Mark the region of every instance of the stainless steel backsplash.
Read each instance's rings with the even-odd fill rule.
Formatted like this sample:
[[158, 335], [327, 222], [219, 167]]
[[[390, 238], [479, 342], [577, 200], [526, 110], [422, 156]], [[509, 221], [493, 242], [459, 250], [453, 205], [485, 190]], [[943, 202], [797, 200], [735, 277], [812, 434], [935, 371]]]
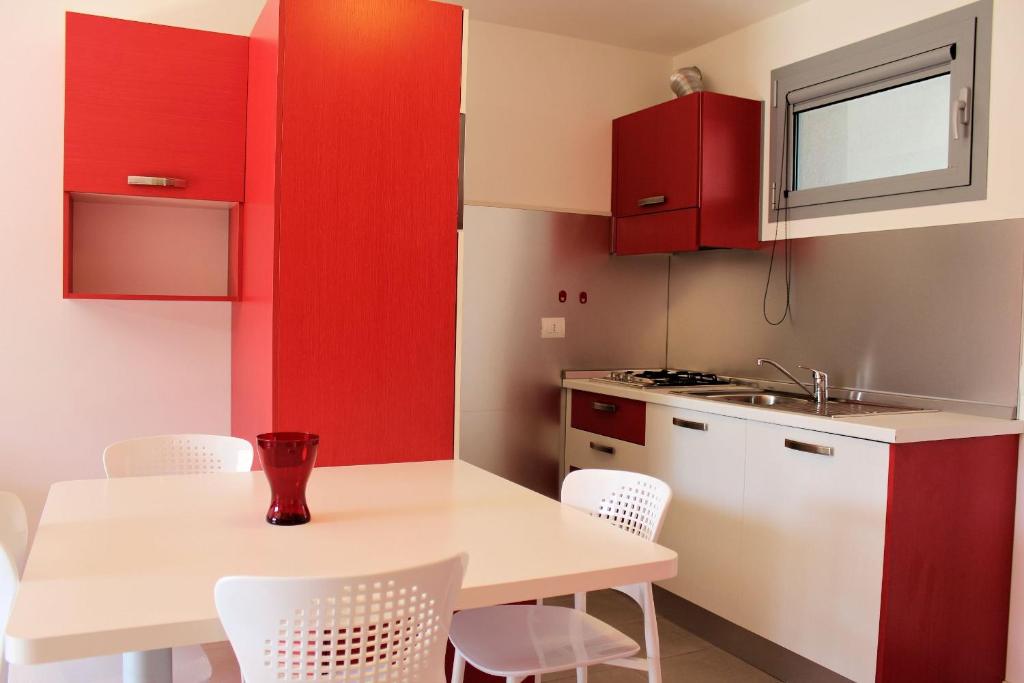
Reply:
[[[661, 367], [665, 362], [668, 256], [610, 257], [608, 217], [486, 207], [466, 206], [463, 235], [463, 269], [460, 458], [551, 496], [557, 492], [561, 454], [561, 371], [566, 368]], [[565, 339], [541, 339], [541, 317], [565, 317]], [[560, 289], [569, 295], [566, 304], [557, 301]], [[587, 292], [587, 304], [579, 303], [579, 292]]]
[[[671, 256], [667, 359], [670, 366], [714, 371], [723, 374], [760, 379], [778, 379], [772, 368], [755, 366], [756, 356], [771, 357], [795, 371], [799, 361], [829, 372], [832, 385], [864, 390], [928, 396], [976, 403], [977, 412], [1010, 416], [1016, 406], [1021, 349], [1021, 313], [1024, 278], [1024, 219], [793, 240], [792, 316], [776, 328], [763, 320], [762, 305], [771, 246], [755, 251], [709, 251]], [[784, 306], [783, 245], [779, 242], [769, 299], [769, 315], [778, 316]]]

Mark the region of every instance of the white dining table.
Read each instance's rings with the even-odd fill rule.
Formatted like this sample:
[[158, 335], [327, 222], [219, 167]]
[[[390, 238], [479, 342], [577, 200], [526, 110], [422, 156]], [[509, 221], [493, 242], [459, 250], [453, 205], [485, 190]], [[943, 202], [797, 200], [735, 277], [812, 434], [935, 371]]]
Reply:
[[467, 463], [446, 461], [316, 468], [306, 494], [313, 519], [303, 526], [275, 527], [264, 520], [270, 490], [262, 472], [164, 476], [59, 482], [50, 490], [7, 627], [5, 657], [13, 664], [32, 664], [126, 652], [125, 680], [134, 683], [170, 683], [170, 648], [225, 640], [212, 597], [215, 581], [226, 575], [355, 576], [421, 564], [464, 551], [471, 557], [456, 609], [479, 607], [670, 578], [676, 574], [676, 553]]

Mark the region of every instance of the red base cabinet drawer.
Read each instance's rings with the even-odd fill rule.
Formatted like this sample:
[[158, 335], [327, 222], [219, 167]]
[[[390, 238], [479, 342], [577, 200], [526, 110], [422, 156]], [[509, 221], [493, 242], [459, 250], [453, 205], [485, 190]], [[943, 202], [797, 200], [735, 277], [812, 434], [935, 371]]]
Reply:
[[698, 211], [693, 209], [615, 219], [614, 253], [621, 255], [694, 251], [699, 250], [698, 231]]
[[578, 429], [641, 445], [645, 445], [646, 415], [646, 403], [617, 397], [573, 390], [572, 394], [571, 415], [571, 427]]

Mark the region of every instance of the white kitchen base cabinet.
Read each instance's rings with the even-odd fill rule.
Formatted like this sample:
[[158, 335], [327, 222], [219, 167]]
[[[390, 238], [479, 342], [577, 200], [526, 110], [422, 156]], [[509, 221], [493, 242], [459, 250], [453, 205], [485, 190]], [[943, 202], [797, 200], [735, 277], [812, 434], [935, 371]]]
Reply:
[[751, 422], [746, 429], [746, 469], [744, 479], [742, 549], [740, 563], [745, 572], [741, 590], [744, 609], [736, 623], [855, 681], [874, 681], [879, 622], [889, 465], [889, 444]]
[[[659, 542], [679, 553], [678, 575], [658, 585], [739, 626], [858, 683], [964, 683], [1001, 683], [1005, 672], [1019, 439], [1017, 432], [972, 437], [889, 443], [695, 410], [648, 401], [644, 410], [623, 401], [638, 401], [589, 391], [576, 399], [578, 426], [626, 436], [632, 442], [567, 426], [565, 468], [629, 469], [665, 480], [674, 494]], [[590, 414], [613, 400], [623, 407], [603, 421]]]
[[660, 582], [661, 586], [734, 622], [742, 616], [742, 596], [738, 590], [743, 572], [741, 562], [743, 486], [746, 422], [738, 419], [651, 404], [648, 408], [647, 455], [644, 473], [664, 479], [672, 487], [673, 497], [661, 536], [661, 543], [679, 552], [679, 571], [675, 578]]

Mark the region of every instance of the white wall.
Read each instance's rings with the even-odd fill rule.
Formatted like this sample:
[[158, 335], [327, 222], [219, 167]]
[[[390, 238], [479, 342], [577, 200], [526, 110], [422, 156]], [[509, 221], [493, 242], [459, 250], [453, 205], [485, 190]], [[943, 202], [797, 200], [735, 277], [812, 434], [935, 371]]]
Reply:
[[611, 157], [611, 120], [616, 117], [672, 98], [668, 80], [672, 61], [670, 57], [473, 20], [470, 14], [465, 193], [467, 203], [605, 214], [610, 213]]
[[0, 108], [0, 128], [3, 132], [0, 171], [0, 401], [0, 486], [25, 497], [34, 524], [50, 484], [59, 480], [102, 476], [101, 452], [105, 444], [123, 437], [169, 432], [229, 432], [230, 365], [230, 303], [64, 301], [61, 297], [62, 199], [63, 57], [64, 9], [247, 34], [263, 0], [204, 1], [186, 0], [101, 0], [73, 2], [34, 0], [0, 3], [0, 70], [4, 85], [4, 106]]
[[[697, 64], [703, 72], [710, 90], [770, 101], [770, 70], [968, 4], [965, 0], [862, 0], [856, 3], [843, 0], [813, 0], [673, 58], [675, 67]], [[975, 222], [1024, 216], [1024, 200], [1018, 168], [1024, 147], [1024, 126], [1020, 126], [1020, 113], [1024, 108], [1024, 92], [1019, 83], [1019, 65], [1024, 62], [1024, 3], [1020, 0], [994, 0], [994, 16], [990, 115], [988, 195], [987, 200], [790, 222], [790, 234], [795, 237]], [[775, 228], [767, 226], [768, 191], [764, 183], [762, 239], [772, 237]], [[768, 177], [766, 140], [764, 177]]]

